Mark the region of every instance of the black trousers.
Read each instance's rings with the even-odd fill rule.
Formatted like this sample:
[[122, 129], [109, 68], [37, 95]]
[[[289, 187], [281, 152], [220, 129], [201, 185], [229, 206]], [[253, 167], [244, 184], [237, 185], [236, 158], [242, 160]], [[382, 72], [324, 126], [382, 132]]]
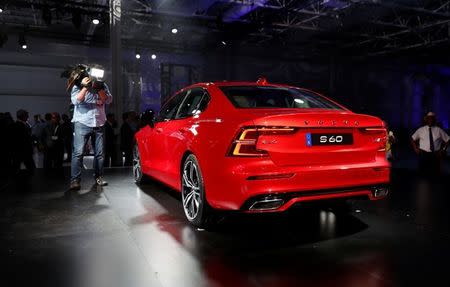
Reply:
[[104, 165], [107, 167], [117, 165], [117, 154], [112, 143], [107, 144], [107, 146], [105, 146], [105, 161]]
[[69, 138], [64, 140], [64, 148], [67, 154], [67, 161], [71, 161], [72, 156], [73, 142], [73, 138]]
[[33, 173], [36, 167], [35, 164], [32, 154], [20, 155], [14, 154], [12, 160], [12, 167], [14, 175], [19, 173], [21, 163], [25, 163], [24, 164], [28, 173], [31, 174]]
[[133, 150], [131, 149], [125, 149], [127, 150], [123, 150], [124, 155], [125, 159], [124, 162], [124, 166], [131, 166], [133, 163]]
[[435, 175], [439, 175], [441, 171], [441, 165], [442, 157], [439, 152], [428, 152], [421, 150], [421, 152], [419, 155], [419, 168], [422, 174], [425, 175], [431, 176]]
[[54, 168], [55, 169], [61, 169], [62, 167], [63, 160], [64, 156], [64, 147], [62, 143], [49, 147], [47, 147], [44, 151], [44, 157], [43, 161], [44, 169], [48, 171], [49, 170]]

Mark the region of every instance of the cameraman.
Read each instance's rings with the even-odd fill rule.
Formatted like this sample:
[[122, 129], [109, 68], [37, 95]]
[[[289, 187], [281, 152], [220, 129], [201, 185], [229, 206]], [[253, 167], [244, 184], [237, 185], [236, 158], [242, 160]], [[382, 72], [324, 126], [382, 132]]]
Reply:
[[76, 74], [71, 77], [77, 77], [82, 80], [72, 79], [70, 82], [74, 83], [71, 89], [71, 100], [74, 105], [74, 112], [72, 121], [74, 124], [74, 131], [73, 148], [71, 168], [71, 179], [70, 190], [80, 190], [80, 186], [83, 154], [83, 148], [91, 137], [94, 151], [94, 171], [95, 183], [99, 186], [103, 186], [108, 184], [103, 180], [104, 154], [104, 125], [106, 120], [105, 109], [105, 105], [112, 103], [112, 96], [106, 84], [102, 82], [100, 87], [96, 87], [95, 79], [92, 79], [87, 73], [79, 75]]

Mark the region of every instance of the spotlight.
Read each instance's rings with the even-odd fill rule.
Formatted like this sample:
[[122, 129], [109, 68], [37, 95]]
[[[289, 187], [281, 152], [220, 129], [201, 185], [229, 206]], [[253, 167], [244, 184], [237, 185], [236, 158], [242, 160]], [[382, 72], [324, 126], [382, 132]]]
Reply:
[[43, 10], [42, 14], [42, 18], [47, 26], [50, 26], [52, 22], [52, 15], [51, 10], [47, 7], [46, 6]]
[[225, 46], [228, 44], [224, 41], [221, 41], [221, 43], [224, 47]]
[[135, 50], [135, 55], [136, 59], [140, 59], [141, 57], [141, 55], [138, 49]]
[[100, 22], [100, 20], [96, 18], [95, 17], [92, 21], [92, 22], [94, 25], [98, 25]]
[[19, 37], [19, 41], [18, 42], [22, 49], [27, 49], [27, 47], [28, 47], [26, 42], [25, 37], [22, 33]]
[[151, 59], [155, 60], [156, 59], [156, 55], [154, 54], [152, 54], [151, 57]]
[[95, 68], [91, 68], [89, 74], [94, 77], [95, 77], [100, 80], [102, 79], [104, 75], [104, 71], [103, 69]]
[[0, 7], [0, 13], [4, 12], [3, 11], [2, 7], [1, 9]]
[[178, 33], [178, 29], [174, 28], [170, 31], [174, 34]]

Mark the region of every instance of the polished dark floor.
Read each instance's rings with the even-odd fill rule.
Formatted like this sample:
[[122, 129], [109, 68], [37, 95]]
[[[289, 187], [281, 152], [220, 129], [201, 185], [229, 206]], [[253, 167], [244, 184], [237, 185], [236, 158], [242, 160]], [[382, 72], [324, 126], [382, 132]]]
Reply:
[[214, 230], [198, 230], [190, 226], [183, 217], [179, 195], [156, 182], [138, 187], [132, 182], [130, 169], [108, 169], [106, 177], [110, 185], [103, 188], [95, 188], [89, 171], [85, 171], [82, 191], [68, 192], [67, 169], [64, 178], [53, 175], [45, 175], [39, 171], [30, 179], [9, 179], [2, 181], [0, 211], [0, 286], [75, 286], [79, 287], [116, 286], [138, 287], [143, 286], [334, 286], [450, 286], [450, 208], [449, 175], [433, 179], [423, 179], [406, 163], [394, 165], [392, 176], [393, 191], [387, 200], [375, 202], [351, 200], [349, 213], [335, 212], [331, 209], [308, 206], [300, 206], [285, 213], [276, 215], [230, 215], [220, 222]]

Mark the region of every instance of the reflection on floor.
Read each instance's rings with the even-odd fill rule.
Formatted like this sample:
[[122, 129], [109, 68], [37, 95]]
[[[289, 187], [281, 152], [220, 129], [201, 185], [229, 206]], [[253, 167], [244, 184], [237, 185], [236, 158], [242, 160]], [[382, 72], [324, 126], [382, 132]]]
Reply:
[[75, 286], [79, 287], [102, 286], [171, 286], [411, 286], [448, 286], [448, 260], [450, 253], [449, 179], [420, 179], [412, 169], [393, 169], [392, 179], [393, 183], [392, 193], [387, 200], [377, 202], [351, 201], [349, 213], [341, 213], [325, 208], [300, 206], [282, 214], [272, 215], [248, 215], [230, 214], [213, 230], [197, 230], [185, 222], [178, 194], [159, 184], [153, 183], [138, 187], [132, 182], [130, 169], [108, 169], [106, 177], [110, 184], [103, 188], [93, 187], [93, 179], [86, 173], [82, 183], [84, 188], [78, 192], [68, 192], [68, 169], [65, 178], [57, 178], [37, 172], [31, 179], [10, 180], [0, 193], [0, 241], [1, 282], [3, 286]]

